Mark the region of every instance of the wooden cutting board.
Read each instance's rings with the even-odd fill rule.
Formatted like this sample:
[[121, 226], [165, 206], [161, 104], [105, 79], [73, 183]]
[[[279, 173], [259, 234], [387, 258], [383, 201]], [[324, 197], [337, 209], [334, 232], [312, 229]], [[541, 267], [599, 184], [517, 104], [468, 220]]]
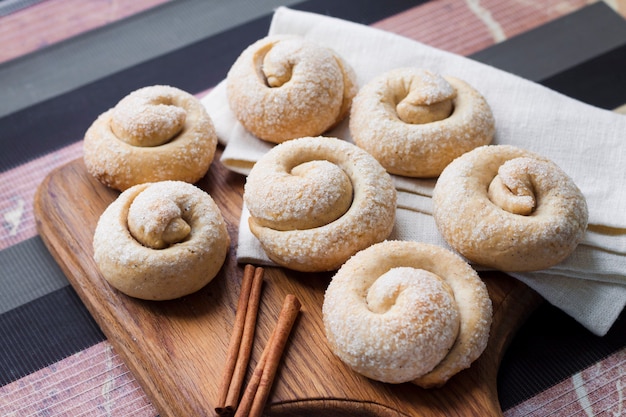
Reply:
[[[130, 298], [113, 289], [102, 278], [93, 260], [92, 237], [99, 215], [119, 194], [100, 184], [87, 173], [80, 158], [51, 172], [39, 187], [35, 199], [35, 212], [39, 233], [74, 288], [117, 352], [125, 362], [163, 417], [212, 416], [235, 313], [243, 269], [236, 261], [237, 230], [242, 204], [244, 177], [226, 170], [218, 161], [214, 163], [206, 177], [197, 184], [211, 195], [223, 212], [232, 241], [229, 255], [219, 275], [203, 289], [192, 295], [174, 301], [152, 302]], [[371, 381], [353, 372], [334, 356], [327, 345], [323, 330], [321, 308], [325, 289], [332, 277], [331, 273], [300, 273], [279, 268], [266, 268], [262, 302], [248, 376], [256, 363], [278, 316], [284, 297], [289, 293], [295, 294], [302, 303], [302, 310], [295, 324], [267, 403], [266, 414], [274, 416], [334, 416], [501, 416], [497, 393], [497, 373], [502, 356], [514, 333], [541, 300], [539, 296], [523, 284], [503, 274], [483, 274], [494, 305], [494, 316], [489, 345], [481, 357], [471, 368], [456, 375], [443, 388], [426, 390], [408, 383], [395, 385]]]

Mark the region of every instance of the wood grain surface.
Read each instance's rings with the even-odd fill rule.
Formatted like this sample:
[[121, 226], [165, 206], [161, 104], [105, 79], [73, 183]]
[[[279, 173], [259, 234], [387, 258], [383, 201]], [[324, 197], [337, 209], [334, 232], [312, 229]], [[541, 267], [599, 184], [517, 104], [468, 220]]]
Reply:
[[[34, 202], [38, 231], [80, 297], [114, 347], [142, 386], [162, 417], [175, 416], [212, 416], [235, 313], [243, 269], [236, 261], [237, 230], [241, 209], [244, 178], [227, 170], [218, 162], [214, 162], [208, 174], [197, 185], [209, 193], [221, 209], [227, 223], [232, 242], [227, 260], [218, 276], [201, 291], [178, 300], [153, 302], [130, 298], [113, 289], [104, 281], [93, 260], [92, 237], [99, 216], [118, 194], [100, 184], [87, 173], [82, 160], [78, 159], [51, 172], [39, 186]], [[267, 415], [278, 416], [354, 415], [365, 416], [501, 416], [497, 393], [497, 374], [502, 355], [515, 332], [541, 300], [539, 296], [520, 282], [500, 273], [483, 274], [494, 305], [494, 316], [489, 345], [481, 357], [468, 369], [456, 375], [443, 388], [426, 390], [409, 383], [394, 385], [371, 381], [353, 372], [334, 356], [327, 345], [323, 330], [321, 308], [325, 289], [332, 277], [331, 273], [300, 273], [279, 268], [266, 268], [255, 341], [248, 377], [258, 360], [276, 320], [284, 298], [289, 293], [295, 294], [302, 303], [302, 310], [294, 326], [265, 410]]]

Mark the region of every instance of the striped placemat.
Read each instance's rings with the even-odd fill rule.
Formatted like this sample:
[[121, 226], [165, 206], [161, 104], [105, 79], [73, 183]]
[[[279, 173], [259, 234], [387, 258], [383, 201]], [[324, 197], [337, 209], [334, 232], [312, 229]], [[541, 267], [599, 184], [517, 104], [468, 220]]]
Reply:
[[[0, 415], [73, 415], [154, 416], [157, 412], [95, 324], [36, 233], [31, 204], [36, 187], [51, 169], [81, 156], [81, 136], [94, 118], [131, 90], [148, 84], [169, 83], [201, 96], [223, 77], [240, 50], [266, 33], [274, 5], [272, 1], [253, 2], [237, 0], [220, 10], [213, 2], [172, 1], [143, 13], [65, 41], [57, 46], [0, 65], [0, 90], [16, 96], [30, 88], [34, 89], [22, 100], [3, 100], [0, 116], [0, 167], [0, 336]], [[586, 102], [611, 110], [626, 102], [626, 22], [603, 2], [584, 7], [584, 1], [561, 1], [545, 9], [545, 2], [465, 2], [456, 0], [368, 2], [319, 0], [289, 3], [290, 7], [326, 14], [378, 27], [506, 69]], [[545, 304], [531, 317], [510, 346], [502, 364], [499, 382], [500, 400], [506, 416], [539, 415], [613, 415], [624, 408], [626, 326], [622, 317], [606, 337], [596, 338], [559, 311]], [[91, 71], [103, 58], [94, 51], [112, 44], [121, 37], [129, 42], [116, 44], [115, 57], [97, 77]], [[167, 45], [140, 41], [161, 28], [159, 21], [172, 25]], [[37, 88], [37, 82], [26, 83], [35, 73], [46, 87]], [[142, 46], [145, 50], [140, 60], [132, 53]], [[216, 29], [205, 23], [217, 19], [221, 25]], [[60, 80], [52, 89], [48, 84], [53, 80]], [[76, 66], [75, 71], [65, 71], [66, 66]]]

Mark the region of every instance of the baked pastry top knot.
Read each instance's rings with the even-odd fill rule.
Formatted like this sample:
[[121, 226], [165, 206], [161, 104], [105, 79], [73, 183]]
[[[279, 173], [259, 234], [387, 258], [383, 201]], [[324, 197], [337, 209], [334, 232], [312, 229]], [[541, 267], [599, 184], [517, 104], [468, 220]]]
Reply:
[[274, 147], [255, 164], [247, 178], [244, 190], [244, 201], [250, 213], [249, 224], [251, 231], [259, 240], [268, 257], [279, 265], [302, 271], [324, 271], [336, 269], [355, 252], [384, 239], [389, 235], [395, 222], [396, 192], [390, 177], [371, 155], [352, 144], [335, 138], [321, 137], [306, 137], [288, 141]]
[[449, 76], [443, 76], [424, 69], [408, 67], [391, 70], [376, 77], [361, 88], [353, 101], [349, 125], [351, 134], [356, 144], [369, 152], [392, 174], [414, 177], [436, 177], [455, 158], [476, 147], [490, 143], [495, 133], [495, 122], [490, 108], [484, 97], [465, 81]]
[[347, 116], [353, 98], [356, 93], [356, 76], [353, 70], [340, 56], [330, 49], [294, 36], [280, 36], [276, 35], [263, 38], [248, 46], [237, 59], [229, 71], [226, 80], [229, 105], [243, 127], [259, 138], [276, 144], [295, 138], [320, 135], [335, 125]]
[[118, 138], [131, 145], [138, 146], [156, 146], [164, 144], [174, 138], [183, 128], [186, 118], [186, 110], [176, 105], [170, 89], [140, 89], [123, 98], [113, 109], [111, 120], [111, 129]]
[[417, 124], [429, 123], [445, 119], [450, 116], [453, 110], [453, 100], [456, 96], [456, 90], [442, 77], [428, 71], [420, 71], [415, 73], [414, 77], [410, 78], [407, 85], [405, 78], [395, 78], [389, 80], [391, 90], [395, 92], [394, 102], [397, 102], [396, 109], [399, 118], [406, 123]]
[[122, 191], [130, 187], [141, 183], [174, 180], [194, 183], [205, 175], [213, 160], [217, 144], [217, 136], [211, 119], [204, 107], [196, 97], [175, 87], [156, 85], [135, 90], [119, 101], [114, 107], [103, 113], [94, 121], [85, 134], [83, 149], [85, 164], [89, 173], [105, 185]]
[[447, 167], [438, 179], [433, 193], [434, 217], [439, 230], [448, 244], [471, 262], [504, 271], [529, 271], [545, 269], [560, 263], [574, 251], [586, 231], [588, 219], [588, 210], [585, 197], [570, 177], [553, 162], [546, 158], [522, 149], [507, 145], [491, 145], [477, 148], [458, 158]]
[[535, 209], [537, 205], [536, 189], [543, 189], [543, 184], [538, 184], [535, 188], [535, 181], [542, 182], [546, 180], [546, 174], [537, 176], [533, 176], [533, 172], [538, 173], [549, 169], [545, 162], [526, 157], [521, 157], [506, 161], [498, 168], [498, 173], [489, 184], [488, 195], [491, 201], [504, 210], [515, 214], [524, 215], [530, 215]]
[[143, 245], [155, 249], [162, 249], [185, 240], [191, 232], [191, 227], [183, 215], [183, 210], [176, 201], [167, 196], [161, 195], [158, 191], [158, 187], [152, 187], [139, 194], [130, 205], [128, 213], [128, 227], [132, 236]]
[[[261, 226], [279, 230], [309, 229], [321, 226], [337, 219], [347, 212], [353, 201], [353, 190], [351, 180], [341, 168], [331, 162], [323, 160], [311, 160], [285, 169], [266, 183], [262, 190], [255, 189], [256, 174], [248, 183], [248, 199], [255, 214], [255, 223]], [[251, 193], [263, 193], [262, 198], [251, 198]]]
[[412, 382], [425, 388], [440, 386], [456, 373], [468, 367], [484, 350], [487, 344], [491, 322], [492, 306], [485, 286], [474, 270], [457, 255], [441, 247], [411, 241], [386, 241], [374, 245], [356, 254], [344, 264], [333, 278], [326, 291], [322, 310], [326, 335], [333, 352], [355, 371], [375, 380], [391, 383]]
[[103, 212], [97, 224], [93, 239], [94, 257], [100, 271], [107, 282], [122, 292], [133, 297], [150, 300], [162, 300], [178, 298], [199, 290], [216, 276], [224, 262], [230, 243], [225, 222], [218, 207], [208, 194], [191, 184], [180, 181], [164, 181], [160, 182], [139, 184], [124, 191]]

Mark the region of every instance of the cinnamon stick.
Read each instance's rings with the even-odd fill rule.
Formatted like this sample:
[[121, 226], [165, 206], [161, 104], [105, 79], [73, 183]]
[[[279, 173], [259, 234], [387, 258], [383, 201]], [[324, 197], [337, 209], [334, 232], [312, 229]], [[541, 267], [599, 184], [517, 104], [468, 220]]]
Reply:
[[246, 317], [245, 324], [235, 370], [232, 378], [225, 404], [227, 408], [234, 410], [237, 405], [243, 385], [244, 380], [247, 372], [249, 360], [251, 355], [260, 301], [262, 283], [264, 271], [262, 267], [257, 267], [254, 272], [254, 276], [249, 300], [246, 311]]
[[263, 280], [263, 268], [256, 268], [252, 265], [245, 265], [244, 272], [236, 313], [235, 322], [229, 343], [226, 362], [218, 392], [218, 398], [215, 410], [220, 416], [228, 416], [234, 413], [242, 386], [252, 349], [257, 316], [260, 303], [261, 288]]
[[246, 388], [240, 404], [235, 413], [235, 417], [259, 417], [261, 416], [274, 381], [279, 364], [293, 325], [300, 311], [301, 305], [298, 299], [294, 295], [288, 294], [285, 299], [275, 327], [268, 341], [260, 359]]
[[244, 416], [248, 413], [252, 407], [256, 393], [264, 372], [265, 366], [274, 336], [274, 332], [272, 332], [257, 364], [254, 369], [238, 408], [235, 417]]

